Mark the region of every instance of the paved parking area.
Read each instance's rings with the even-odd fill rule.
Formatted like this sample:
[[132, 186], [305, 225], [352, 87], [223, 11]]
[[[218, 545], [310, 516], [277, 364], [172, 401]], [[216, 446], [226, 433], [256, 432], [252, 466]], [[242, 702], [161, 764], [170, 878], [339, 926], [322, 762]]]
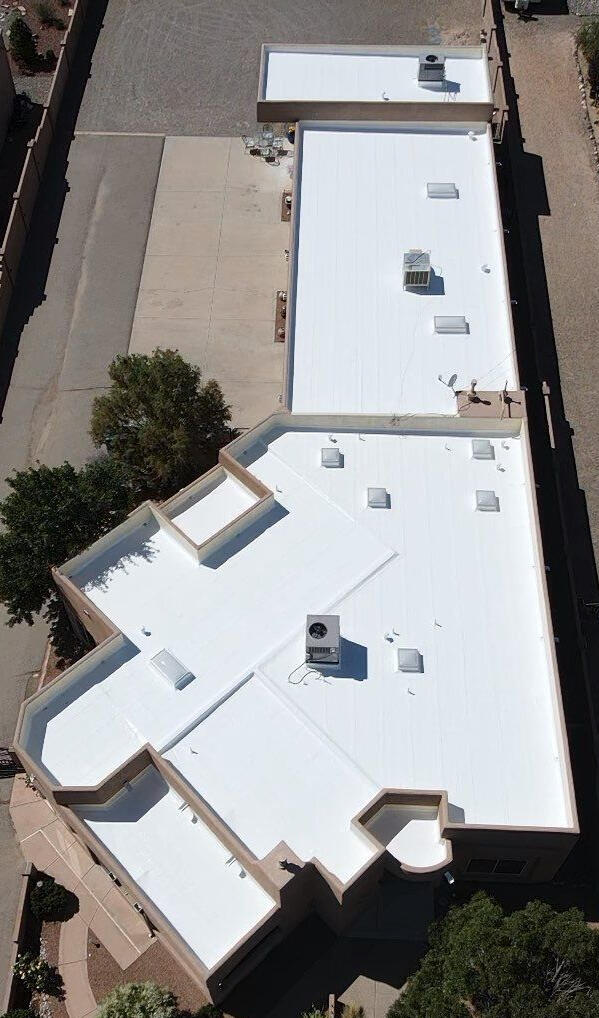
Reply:
[[110, 131], [157, 131], [169, 135], [236, 135], [247, 133], [255, 118], [260, 44], [264, 42], [410, 43], [435, 42], [446, 36], [458, 42], [478, 42], [481, 0], [420, 0], [419, 4], [406, 0], [382, 0], [370, 5], [358, 0], [286, 0], [277, 4], [262, 0], [168, 0], [109, 0], [78, 122], [78, 130]]
[[130, 351], [149, 353], [157, 346], [177, 348], [186, 359], [200, 366], [205, 378], [216, 377], [232, 407], [234, 426], [249, 427], [279, 406], [285, 345], [274, 341], [276, 290], [287, 287], [285, 249], [289, 247], [289, 223], [281, 222], [281, 193], [290, 182], [291, 157], [283, 157], [278, 167], [246, 154], [240, 139], [172, 137], [166, 139], [130, 344]]

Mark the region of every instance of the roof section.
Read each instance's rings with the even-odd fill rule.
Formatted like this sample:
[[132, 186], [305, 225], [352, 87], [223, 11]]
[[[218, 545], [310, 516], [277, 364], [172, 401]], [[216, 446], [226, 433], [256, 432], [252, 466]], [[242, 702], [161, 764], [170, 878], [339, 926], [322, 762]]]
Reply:
[[[110, 663], [98, 664], [70, 692], [41, 703], [29, 725], [29, 748], [62, 783], [99, 782], [132, 752], [131, 740], [164, 751], [241, 837], [259, 852], [287, 835], [302, 851], [321, 852], [341, 880], [360, 857], [348, 831], [351, 818], [377, 788], [444, 788], [466, 823], [567, 827], [571, 813], [541, 567], [536, 550], [525, 440], [517, 439], [519, 422], [502, 431], [473, 432], [491, 437], [495, 459], [473, 459], [471, 436], [446, 431], [436, 436], [417, 427], [407, 433], [273, 429], [253, 444], [238, 445], [239, 459], [276, 494], [275, 510], [259, 524], [252, 523], [200, 566], [162, 528], [139, 525], [126, 540], [87, 558], [72, 578], [126, 635], [126, 648]], [[302, 666], [305, 615], [331, 611], [341, 616], [342, 666], [321, 681]], [[172, 690], [153, 673], [149, 659], [165, 647], [196, 676], [183, 690]], [[211, 514], [212, 491], [174, 519], [186, 533], [202, 529], [202, 514]], [[424, 658], [421, 675], [397, 672], [396, 650], [415, 647]], [[476, 490], [494, 490], [500, 512], [482, 514], [475, 509]], [[343, 454], [343, 468], [329, 471], [321, 466], [321, 447], [334, 444]], [[389, 493], [388, 509], [367, 509], [367, 487], [384, 486]], [[319, 813], [322, 830], [315, 829], [310, 787], [319, 788], [323, 803], [339, 800]], [[241, 689], [251, 671], [263, 671], [276, 695], [266, 694], [255, 679]], [[287, 788], [293, 797], [295, 815], [271, 807]], [[222, 759], [216, 771], [195, 767], [219, 746]], [[255, 710], [258, 733], [252, 753], [244, 723]], [[258, 787], [274, 782], [263, 817], [259, 817]], [[317, 740], [298, 723], [301, 717], [318, 732]], [[343, 816], [347, 840], [338, 835]]]
[[104, 806], [79, 806], [76, 811], [179, 933], [205, 965], [210, 968], [275, 907], [275, 902], [250, 874], [244, 870], [227, 849], [169, 786], [154, 767], [150, 767]]
[[[487, 57], [483, 47], [469, 47], [441, 49], [433, 46], [411, 47], [314, 47], [306, 46], [290, 47], [265, 45], [264, 62], [261, 97], [268, 100], [367, 101], [413, 101], [430, 103], [451, 102], [490, 102], [491, 96]], [[427, 88], [418, 83], [419, 56], [432, 53], [446, 56], [446, 82], [443, 90]]]
[[[492, 142], [486, 125], [405, 125], [391, 128], [304, 124], [299, 137], [299, 210], [293, 242], [294, 280], [290, 338], [292, 346], [288, 399], [293, 411], [364, 413], [455, 413], [455, 397], [447, 383], [452, 377], [457, 388], [467, 388], [475, 377], [481, 389], [518, 388], [500, 216], [497, 200]], [[433, 275], [427, 289], [403, 289], [403, 255], [414, 247], [429, 252]], [[466, 316], [467, 334], [439, 334], [434, 331], [434, 316]], [[455, 182], [460, 197], [447, 200], [427, 198], [427, 182]]]

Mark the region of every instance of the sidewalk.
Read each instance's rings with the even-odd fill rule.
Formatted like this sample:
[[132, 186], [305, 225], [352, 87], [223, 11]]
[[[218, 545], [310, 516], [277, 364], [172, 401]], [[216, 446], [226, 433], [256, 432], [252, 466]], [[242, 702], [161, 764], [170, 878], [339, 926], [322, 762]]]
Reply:
[[[82, 961], [74, 956], [81, 953], [80, 939], [89, 928], [105, 947], [122, 969], [126, 969], [153, 943], [144, 920], [102, 867], [94, 863], [92, 856], [76, 839], [74, 835], [54, 813], [46, 800], [27, 785], [22, 775], [15, 779], [10, 808], [11, 816], [22, 853], [38, 870], [50, 875], [76, 895], [79, 901], [78, 922], [68, 923], [61, 931], [61, 946], [64, 937], [65, 959]], [[83, 1018], [92, 1008], [88, 1007], [84, 1012], [79, 1008], [72, 1018]], [[85, 995], [81, 1007], [89, 1003], [90, 997]]]
[[65, 996], [65, 1005], [70, 1018], [87, 1018], [95, 1013], [97, 1005], [89, 984], [87, 965], [87, 947], [88, 927], [79, 916], [75, 915], [72, 919], [61, 925], [59, 952], [59, 971], [63, 980]]

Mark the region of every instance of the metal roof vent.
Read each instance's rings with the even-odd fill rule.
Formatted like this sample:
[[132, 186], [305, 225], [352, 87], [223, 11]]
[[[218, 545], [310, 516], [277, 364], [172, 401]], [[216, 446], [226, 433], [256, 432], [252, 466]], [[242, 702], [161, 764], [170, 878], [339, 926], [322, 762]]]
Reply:
[[308, 615], [306, 625], [306, 652], [305, 657], [306, 663], [318, 665], [334, 666], [340, 664], [340, 617], [336, 615]]
[[427, 185], [427, 197], [431, 198], [452, 199], [457, 199], [459, 196], [459, 192], [455, 183], [451, 182], [429, 182]]
[[464, 316], [434, 316], [434, 331], [438, 334], [469, 334], [469, 324]]
[[423, 672], [423, 660], [422, 656], [418, 650], [414, 648], [397, 648], [397, 666], [398, 670], [403, 672], [418, 673]]
[[340, 451], [337, 447], [321, 447], [321, 466], [328, 468], [339, 468], [343, 466], [343, 457]]
[[438, 87], [443, 85], [445, 81], [445, 56], [430, 53], [419, 57], [418, 83], [425, 87]]
[[499, 500], [494, 490], [476, 490], [475, 496], [476, 508], [477, 511], [490, 512], [500, 512]]
[[430, 282], [431, 268], [430, 257], [430, 253], [417, 249], [411, 249], [404, 254], [403, 263], [403, 287], [428, 287]]
[[390, 498], [386, 488], [380, 487], [369, 487], [367, 490], [367, 503], [369, 508], [388, 508], [390, 504]]
[[491, 441], [487, 439], [472, 439], [472, 458], [479, 460], [495, 460], [495, 452]]
[[150, 664], [156, 673], [173, 689], [180, 690], [196, 677], [187, 669], [166, 649], [163, 649], [150, 659]]

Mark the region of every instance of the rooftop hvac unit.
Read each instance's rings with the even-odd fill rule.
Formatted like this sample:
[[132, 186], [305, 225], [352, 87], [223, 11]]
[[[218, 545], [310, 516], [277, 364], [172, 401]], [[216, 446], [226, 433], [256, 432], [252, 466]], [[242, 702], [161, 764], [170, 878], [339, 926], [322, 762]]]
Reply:
[[404, 254], [403, 263], [403, 287], [416, 287], [425, 288], [429, 286], [431, 273], [430, 253], [417, 249], [411, 249]]
[[418, 650], [414, 648], [397, 648], [397, 667], [399, 671], [413, 673], [421, 673], [423, 670], [423, 661], [422, 656]]
[[456, 199], [459, 197], [459, 193], [456, 184], [452, 182], [429, 182], [427, 185], [427, 197], [431, 198], [452, 199]]
[[155, 672], [163, 679], [170, 688], [180, 690], [194, 679], [194, 675], [187, 669], [166, 649], [163, 649], [150, 659], [150, 663]]
[[343, 458], [339, 449], [335, 447], [322, 447], [321, 452], [321, 466], [328, 468], [339, 468], [343, 466]]
[[367, 490], [367, 503], [369, 508], [387, 508], [389, 505], [389, 495], [385, 487], [369, 487]]
[[440, 55], [432, 54], [429, 54], [419, 57], [418, 83], [425, 87], [442, 87], [445, 81], [445, 57]]
[[499, 512], [499, 500], [494, 490], [476, 490], [475, 497], [476, 511], [492, 512]]
[[495, 460], [495, 454], [493, 446], [490, 440], [486, 439], [472, 439], [472, 458], [479, 460]]
[[306, 651], [305, 658], [306, 662], [314, 665], [333, 666], [340, 665], [340, 617], [336, 615], [308, 615], [306, 625]]
[[434, 316], [434, 331], [438, 334], [469, 334], [469, 324], [464, 316]]

